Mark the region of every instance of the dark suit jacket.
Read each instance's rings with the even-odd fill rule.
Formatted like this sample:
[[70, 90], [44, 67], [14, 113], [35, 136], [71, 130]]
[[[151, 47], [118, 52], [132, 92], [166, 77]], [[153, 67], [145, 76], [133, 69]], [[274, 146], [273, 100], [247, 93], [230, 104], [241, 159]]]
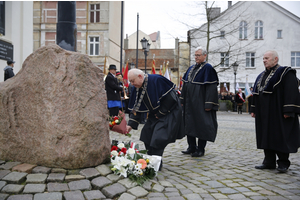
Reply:
[[[235, 97], [235, 102], [238, 104], [243, 104], [244, 102], [239, 96], [238, 94], [240, 93], [237, 93]], [[246, 94], [242, 93], [242, 96], [244, 100], [246, 100], [245, 95]]]
[[123, 88], [119, 86], [117, 79], [109, 72], [105, 80], [105, 88], [107, 96], [107, 100], [117, 100], [121, 101], [119, 91], [123, 91]]

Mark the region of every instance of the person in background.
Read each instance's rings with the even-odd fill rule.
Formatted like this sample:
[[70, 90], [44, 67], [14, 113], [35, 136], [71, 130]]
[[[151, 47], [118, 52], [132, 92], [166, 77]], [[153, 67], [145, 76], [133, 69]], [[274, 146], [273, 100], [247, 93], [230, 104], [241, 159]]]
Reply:
[[248, 110], [249, 114], [251, 114], [250, 109], [251, 109], [251, 105], [253, 97], [252, 90], [253, 92], [253, 87], [250, 87], [250, 92], [251, 92], [250, 96], [248, 96], [247, 100], [248, 98]]
[[300, 95], [298, 91], [299, 84], [299, 80], [296, 76], [296, 70], [289, 67], [283, 67], [278, 64], [279, 57], [276, 51], [267, 51], [263, 57], [263, 61], [265, 69], [262, 73], [258, 75], [253, 87], [253, 100], [251, 106], [251, 116], [255, 118], [256, 136], [257, 149], [264, 149], [264, 159], [261, 165], [255, 166], [256, 169], [276, 169], [276, 156], [278, 157], [277, 164], [278, 165], [277, 170], [282, 173], [286, 173], [290, 166], [289, 155], [291, 153], [296, 153], [300, 145], [299, 119], [297, 114], [300, 114]]
[[7, 65], [4, 69], [4, 81], [5, 81], [10, 78], [16, 75], [14, 73], [13, 70], [13, 69], [15, 61], [9, 60], [7, 61]]
[[[182, 120], [182, 108], [178, 97], [175, 90], [175, 84], [173, 83], [163, 76], [154, 74], [145, 74], [142, 70], [136, 69], [131, 69], [128, 73], [128, 78], [130, 82], [135, 88], [131, 91], [132, 93], [129, 100], [129, 109], [131, 111], [127, 127], [127, 131], [129, 132], [133, 129], [137, 130], [139, 123], [139, 118], [141, 118], [143, 114], [148, 112], [148, 119], [141, 131], [140, 139], [144, 144], [148, 154], [162, 156], [165, 148], [168, 144], [176, 141], [176, 139], [180, 139], [184, 137], [184, 132]], [[161, 169], [162, 163], [160, 167]]]
[[118, 82], [119, 86], [123, 88], [123, 92], [122, 90], [121, 95], [122, 104], [121, 104], [119, 109], [125, 111], [127, 107], [126, 105], [129, 103], [126, 103], [127, 98], [128, 100], [126, 90], [123, 84], [123, 75], [118, 71], [117, 70], [116, 75]]
[[230, 100], [231, 102], [232, 96], [231, 98], [231, 93], [229, 92], [228, 91], [226, 97], [225, 95], [225, 100]]
[[231, 94], [231, 99], [232, 107], [232, 111], [235, 112], [236, 111], [236, 107], [235, 96], [233, 92], [229, 93]]
[[222, 96], [221, 92], [220, 91], [219, 89], [218, 92], [218, 99], [221, 100]]
[[[180, 99], [183, 106], [183, 113], [185, 132], [187, 136], [188, 147], [186, 151], [182, 151], [183, 154], [191, 154], [192, 157], [200, 157], [205, 155], [205, 148], [208, 141], [214, 142], [217, 134], [217, 128], [218, 126], [216, 112], [219, 106], [218, 101], [218, 94], [217, 87], [219, 83], [217, 74], [215, 70], [206, 60], [207, 53], [205, 49], [199, 46], [195, 51], [195, 58], [196, 64], [189, 67], [183, 77], [183, 87]], [[197, 145], [196, 138], [198, 138], [198, 143]]]
[[116, 77], [116, 66], [112, 64], [109, 67], [109, 72], [106, 77], [105, 82], [105, 88], [107, 96], [107, 104], [109, 111], [109, 115], [112, 116], [117, 116], [119, 113], [119, 109], [121, 105], [121, 97], [120, 95], [123, 90], [123, 87], [120, 86]]
[[235, 96], [235, 101], [237, 105], [237, 108], [238, 114], [242, 114], [242, 108], [246, 98], [245, 99], [245, 94], [243, 93], [241, 88], [239, 88], [238, 92]]

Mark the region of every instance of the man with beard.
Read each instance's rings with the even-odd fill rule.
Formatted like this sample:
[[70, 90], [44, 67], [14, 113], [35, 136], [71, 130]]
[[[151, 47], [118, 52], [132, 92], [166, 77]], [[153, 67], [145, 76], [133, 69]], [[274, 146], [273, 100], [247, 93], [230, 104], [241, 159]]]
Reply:
[[296, 71], [290, 67], [283, 67], [278, 64], [278, 55], [276, 51], [268, 51], [264, 54], [263, 61], [265, 69], [256, 79], [253, 89], [253, 99], [251, 107], [251, 116], [255, 117], [256, 131], [256, 140], [258, 149], [263, 149], [265, 156], [262, 165], [255, 166], [256, 169], [276, 169], [276, 154], [278, 157], [277, 163], [278, 165], [277, 170], [283, 173], [287, 172], [290, 165], [289, 157], [289, 153], [296, 153], [300, 145], [299, 121], [298, 116], [300, 112], [300, 96], [298, 91], [299, 81], [296, 76]]
[[[188, 147], [186, 151], [181, 152], [185, 154], [191, 154], [192, 157], [202, 157], [205, 153], [205, 148], [208, 141], [214, 142], [216, 137], [218, 124], [217, 123], [216, 111], [218, 110], [218, 95], [217, 86], [219, 82], [217, 74], [214, 68], [208, 63], [206, 61], [207, 51], [201, 47], [195, 49], [195, 58], [196, 64], [190, 67], [184, 75], [183, 78], [183, 86], [181, 96], [181, 102], [183, 106], [184, 116], [184, 122], [185, 132], [187, 136]], [[196, 143], [196, 138], [198, 138], [198, 146]]]

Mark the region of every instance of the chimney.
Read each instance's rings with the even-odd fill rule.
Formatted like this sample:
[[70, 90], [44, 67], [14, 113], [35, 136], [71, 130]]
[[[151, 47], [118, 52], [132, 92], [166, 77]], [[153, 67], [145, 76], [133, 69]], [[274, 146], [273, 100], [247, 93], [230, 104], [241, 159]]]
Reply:
[[228, 1], [228, 10], [232, 5], [232, 1]]
[[124, 50], [128, 49], [128, 44], [129, 46], [128, 42], [129, 44], [128, 34], [126, 34], [126, 38], [124, 40]]
[[221, 12], [221, 8], [219, 7], [214, 7], [210, 8], [206, 11], [208, 11], [208, 15], [210, 20], [214, 20], [215, 18], [219, 17]]
[[175, 50], [178, 50], [179, 42], [178, 36], [176, 39], [175, 37]]

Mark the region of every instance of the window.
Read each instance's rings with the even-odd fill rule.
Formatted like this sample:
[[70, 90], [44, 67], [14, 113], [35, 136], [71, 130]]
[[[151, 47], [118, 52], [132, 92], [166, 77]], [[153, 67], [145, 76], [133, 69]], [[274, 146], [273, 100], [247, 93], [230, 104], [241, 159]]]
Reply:
[[259, 20], [260, 21], [256, 21], [255, 24], [255, 39], [263, 39], [263, 22]]
[[239, 39], [247, 39], [247, 22], [246, 21], [242, 21], [241, 23], [240, 21], [239, 32]]
[[300, 67], [300, 52], [291, 52], [291, 67]]
[[225, 31], [220, 31], [220, 38], [224, 39], [225, 37]]
[[255, 53], [247, 52], [246, 53], [246, 67], [255, 67]]
[[277, 39], [282, 39], [282, 30], [277, 30]]
[[90, 37], [90, 54], [88, 54], [92, 56], [99, 55], [99, 37]]
[[93, 23], [100, 22], [100, 4], [90, 4], [90, 22]]
[[5, 1], [0, 1], [0, 34], [5, 35]]
[[225, 53], [221, 53], [221, 67], [229, 67], [229, 54]]

